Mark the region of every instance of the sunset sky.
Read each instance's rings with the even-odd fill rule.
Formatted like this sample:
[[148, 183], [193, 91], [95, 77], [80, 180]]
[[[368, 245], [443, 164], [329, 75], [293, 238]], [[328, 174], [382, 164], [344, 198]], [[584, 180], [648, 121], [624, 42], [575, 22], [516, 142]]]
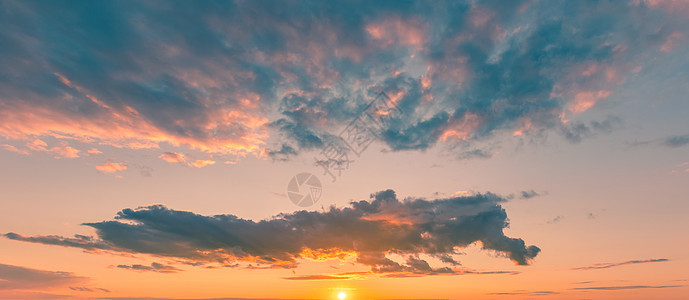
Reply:
[[689, 0], [570, 1], [0, 1], [0, 299], [671, 299], [689, 299]]

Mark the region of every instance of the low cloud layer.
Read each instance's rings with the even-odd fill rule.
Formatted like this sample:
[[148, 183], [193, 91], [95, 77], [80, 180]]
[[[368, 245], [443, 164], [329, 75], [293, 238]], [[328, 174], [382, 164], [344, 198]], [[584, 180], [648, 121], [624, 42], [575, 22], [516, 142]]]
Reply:
[[534, 291], [516, 290], [518, 291], [508, 292], [504, 292], [488, 293], [488, 295], [509, 296], [517, 295], [532, 296], [540, 296], [555, 295], [560, 294], [559, 292], [549, 291], [546, 290], [542, 291]]
[[603, 286], [589, 287], [573, 288], [573, 290], [624, 290], [645, 289], [657, 289], [674, 288], [685, 287], [682, 285], [630, 285], [628, 286]]
[[498, 253], [520, 265], [527, 265], [541, 250], [535, 246], [527, 246], [522, 239], [506, 237], [502, 230], [509, 225], [506, 212], [499, 204], [505, 200], [491, 193], [435, 200], [411, 199], [399, 200], [392, 189], [373, 194], [370, 201], [352, 202], [350, 206], [342, 208], [331, 207], [328, 211], [300, 211], [288, 214], [281, 214], [269, 219], [256, 222], [231, 215], [204, 216], [185, 211], [173, 210], [159, 204], [135, 209], [125, 209], [118, 213], [114, 220], [83, 224], [96, 229], [97, 236], [93, 237], [78, 235], [71, 237], [44, 235], [31, 237], [9, 232], [5, 237], [20, 241], [129, 254], [144, 254], [177, 259], [188, 264], [214, 264], [224, 266], [248, 265], [253, 268], [295, 268], [300, 259], [322, 260], [327, 259], [349, 260], [370, 267], [371, 272], [399, 276], [405, 275], [466, 274], [454, 256], [463, 248], [478, 242], [484, 249]]
[[0, 293], [4, 290], [39, 290], [45, 288], [60, 287], [77, 284], [82, 284], [88, 280], [88, 278], [75, 275], [69, 272], [40, 270], [36, 269], [4, 264], [0, 264]]

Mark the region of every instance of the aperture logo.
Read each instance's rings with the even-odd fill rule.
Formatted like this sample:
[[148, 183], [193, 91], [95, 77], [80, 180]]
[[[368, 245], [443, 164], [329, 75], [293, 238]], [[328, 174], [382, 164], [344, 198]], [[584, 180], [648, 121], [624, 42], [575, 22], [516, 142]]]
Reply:
[[319, 179], [315, 176], [313, 174], [304, 172], [296, 175], [289, 181], [287, 194], [290, 200], [295, 204], [302, 207], [310, 206], [318, 202], [322, 193], [322, 187]]

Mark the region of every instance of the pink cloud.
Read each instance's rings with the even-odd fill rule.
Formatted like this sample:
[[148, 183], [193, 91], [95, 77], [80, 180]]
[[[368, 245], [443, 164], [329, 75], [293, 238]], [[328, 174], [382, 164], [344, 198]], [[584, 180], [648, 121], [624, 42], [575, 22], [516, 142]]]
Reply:
[[387, 47], [391, 45], [401, 45], [410, 46], [418, 50], [424, 49], [424, 44], [427, 42], [426, 25], [418, 20], [410, 19], [404, 19], [400, 17], [392, 17], [380, 22], [368, 23], [365, 28], [367, 33], [378, 42], [381, 47]]
[[683, 0], [635, 0], [636, 4], [638, 5], [642, 2], [650, 7], [655, 8], [660, 8], [671, 14], [681, 14], [686, 17], [689, 12], [689, 1]]
[[661, 46], [661, 51], [666, 52], [670, 52], [674, 50], [676, 48], [684, 41], [685, 37], [681, 32], [676, 31], [674, 32], [673, 32]]
[[186, 163], [185, 155], [180, 153], [172, 152], [167, 152], [157, 157], [170, 163]]
[[600, 100], [608, 97], [612, 92], [608, 90], [600, 90], [598, 91], [585, 91], [577, 93], [573, 101], [570, 105], [569, 110], [574, 113], [580, 113], [585, 111], [592, 107]]

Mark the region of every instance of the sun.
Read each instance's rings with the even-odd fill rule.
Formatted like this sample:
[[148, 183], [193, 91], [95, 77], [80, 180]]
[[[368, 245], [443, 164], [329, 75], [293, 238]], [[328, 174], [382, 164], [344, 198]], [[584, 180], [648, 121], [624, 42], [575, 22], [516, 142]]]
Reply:
[[345, 299], [347, 295], [346, 294], [345, 292], [339, 292], [337, 297], [339, 298], [337, 299]]

